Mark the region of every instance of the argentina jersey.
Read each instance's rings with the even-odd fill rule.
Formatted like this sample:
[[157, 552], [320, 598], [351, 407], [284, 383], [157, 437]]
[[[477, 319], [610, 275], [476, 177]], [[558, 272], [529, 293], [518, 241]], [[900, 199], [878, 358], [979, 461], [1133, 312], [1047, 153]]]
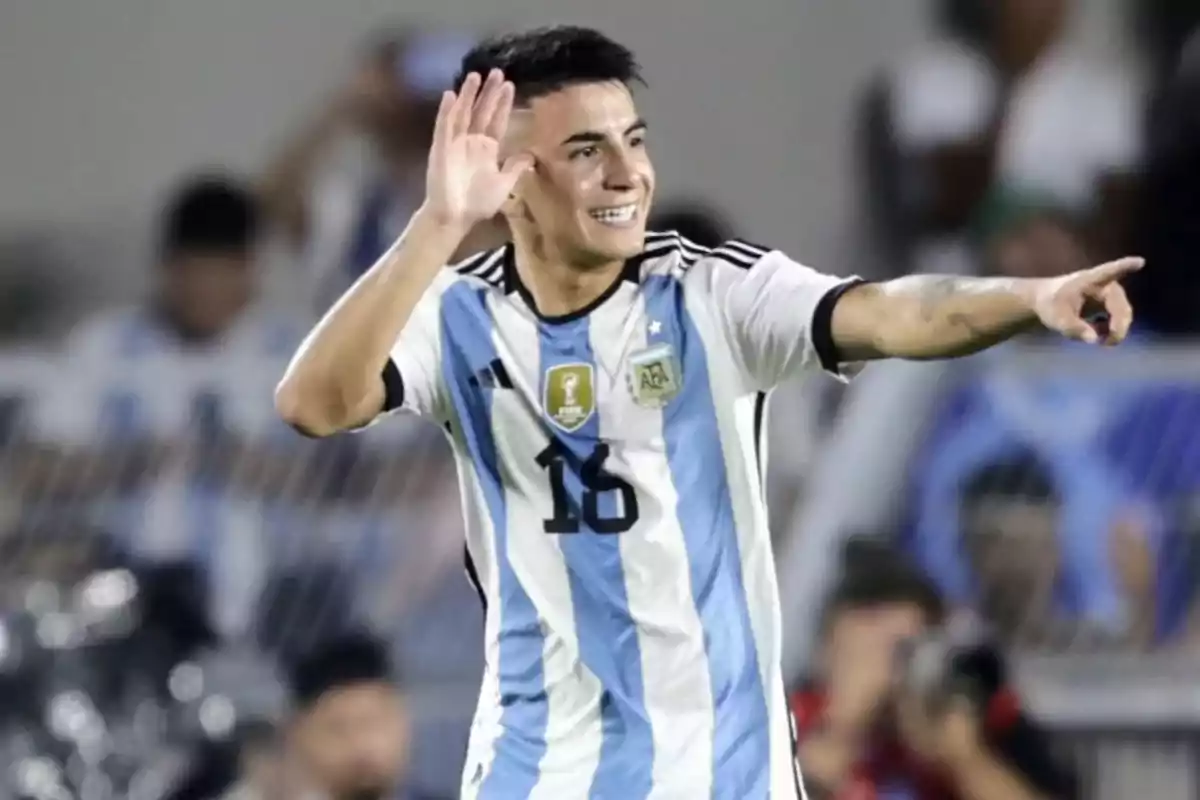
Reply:
[[434, 419], [448, 430], [458, 462], [467, 535], [468, 569], [485, 604], [486, 670], [464, 770], [462, 797], [486, 800], [602, 798], [756, 799], [801, 797], [780, 665], [780, 612], [764, 497], [763, 427], [766, 395], [781, 380], [803, 370], [825, 368], [838, 373], [830, 329], [833, 305], [851, 281], [820, 274], [776, 252], [736, 240], [709, 250], [671, 233], [647, 235], [643, 253], [627, 262], [620, 280], [586, 309], [560, 317], [542, 317], [517, 273], [512, 246], [484, 253], [440, 274], [399, 338], [385, 372], [388, 412], [407, 411]]

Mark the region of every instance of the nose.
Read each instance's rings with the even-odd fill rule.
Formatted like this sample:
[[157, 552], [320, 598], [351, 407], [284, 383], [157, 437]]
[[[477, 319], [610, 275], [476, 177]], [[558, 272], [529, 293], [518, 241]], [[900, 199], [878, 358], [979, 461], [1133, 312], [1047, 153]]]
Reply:
[[635, 181], [636, 171], [629, 153], [623, 148], [614, 152], [610, 158], [606, 169], [604, 185], [607, 190], [619, 192], [635, 189]]

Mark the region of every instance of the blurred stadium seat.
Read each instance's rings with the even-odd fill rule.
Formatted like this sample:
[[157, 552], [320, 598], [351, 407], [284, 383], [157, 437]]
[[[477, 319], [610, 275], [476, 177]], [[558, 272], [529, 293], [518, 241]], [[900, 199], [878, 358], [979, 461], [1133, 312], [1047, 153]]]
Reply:
[[[98, 796], [158, 798], [182, 775], [199, 742], [220, 741], [246, 720], [279, 718], [287, 706], [278, 668], [321, 635], [364, 622], [390, 636], [411, 693], [417, 724], [416, 780], [435, 791], [453, 792], [481, 669], [480, 608], [461, 570], [462, 536], [453, 466], [438, 431], [398, 418], [352, 437], [312, 443], [281, 429], [270, 409], [270, 392], [281, 363], [173, 359], [91, 368], [27, 354], [0, 361], [0, 463], [1, 597], [0, 692], [8, 701], [0, 725], [0, 753], [12, 797], [81, 796], [81, 785], [110, 787]], [[1142, 347], [1099, 357], [1062, 348], [1005, 351], [954, 368], [909, 465], [910, 505], [904, 541], [953, 599], [980, 604], [1016, 649], [1030, 702], [1098, 784], [1091, 797], [1118, 797], [1133, 773], [1163, 785], [1156, 798], [1191, 797], [1200, 747], [1200, 707], [1194, 703], [1196, 574], [1200, 573], [1200, 351]], [[64, 396], [84, 405], [117, 395], [147, 414], [185, 398], [207, 433], [197, 442], [164, 441], [99, 427], [81, 446], [39, 440], [27, 416]], [[139, 491], [173, 476], [202, 495], [152, 514], [139, 503]], [[129, 532], [149, 525], [178, 526], [168, 540], [185, 544], [168, 554]]]
[[[0, 797], [159, 797], [182, 775], [199, 742], [223, 740], [247, 719], [278, 719], [287, 709], [279, 668], [323, 635], [364, 623], [391, 637], [402, 672], [409, 682], [417, 728], [414, 778], [429, 791], [454, 792], [483, 660], [479, 601], [462, 572], [462, 534], [454, 469], [439, 432], [400, 418], [354, 437], [313, 443], [282, 429], [272, 410], [270, 389], [283, 363], [172, 359], [69, 367], [55, 359], [29, 354], [0, 359], [0, 472], [0, 568], [3, 572], [0, 636], [0, 760]], [[126, 423], [175, 407], [191, 408], [204, 433], [189, 442], [155, 438], [153, 425], [115, 429], [111, 420], [68, 446], [38, 438], [28, 419], [42, 405], [65, 399], [82, 407], [120, 397]], [[162, 487], [174, 485], [183, 496], [176, 503]]]

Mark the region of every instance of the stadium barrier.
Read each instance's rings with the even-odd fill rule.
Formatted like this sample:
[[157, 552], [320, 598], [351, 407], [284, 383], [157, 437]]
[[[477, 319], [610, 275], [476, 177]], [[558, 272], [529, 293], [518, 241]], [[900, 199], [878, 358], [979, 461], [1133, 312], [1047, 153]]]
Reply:
[[[26, 766], [10, 774], [36, 777], [43, 759], [119, 784], [171, 760], [197, 738], [227, 729], [238, 716], [278, 713], [279, 678], [270, 655], [303, 649], [325, 631], [366, 622], [392, 638], [415, 705], [422, 783], [452, 792], [477, 688], [481, 658], [479, 602], [462, 574], [462, 533], [452, 466], [438, 430], [399, 417], [351, 437], [313, 443], [288, 432], [274, 416], [270, 395], [283, 363], [232, 359], [144, 359], [76, 364], [30, 351], [0, 358], [0, 524], [7, 620], [0, 634], [0, 673], [11, 677], [35, 666], [45, 676], [0, 747], [0, 759]], [[910, 521], [905, 538], [952, 594], [980, 589], [961, 577], [966, 567], [956, 526], [930, 537], [911, 500], [935, 453], [930, 440], [954, 441], [973, 415], [996, 414], [1019, 433], [1018, 458], [999, 458], [1001, 469], [976, 469], [973, 513], [997, 508], [1026, 522], [1048, 496], [1045, 468], [1025, 452], [1061, 443], [1064, 464], [1095, 462], [1107, 469], [1083, 489], [1128, 499], [1129, 527], [1070, 539], [1070, 546], [1036, 551], [1078, 577], [1064, 608], [1044, 597], [1009, 616], [1021, 649], [1017, 669], [1031, 707], [1085, 770], [1095, 798], [1131, 797], [1126, 785], [1162, 800], [1197, 796], [1200, 668], [1177, 652], [1188, 646], [1200, 547], [1200, 350], [1129, 349], [1096, 356], [1020, 349], [955, 366], [940, 378], [937, 403], [892, 411], [904, 419], [931, 419], [905, 459], [860, 457], [855, 478], [895, 488], [904, 502], [887, 513]], [[223, 642], [200, 658], [201, 689], [172, 663], [164, 666], [176, 678], [170, 699], [153, 698], [144, 685], [98, 686], [87, 675], [97, 662], [88, 648], [121, 640], [133, 626], [174, 622], [197, 615]], [[158, 615], [125, 613], [113, 550], [187, 562], [199, 587], [189, 595], [179, 571], [167, 592], [150, 580], [138, 588], [159, 607]], [[1057, 628], [1039, 615], [1063, 610], [1088, 624]], [[73, 599], [46, 586], [86, 587], [98, 575], [104, 580]], [[1023, 564], [1005, 563], [989, 579], [1010, 581]], [[92, 699], [104, 722], [78, 726]], [[801, 548], [823, 544], [801, 530], [790, 537]], [[871, 468], [898, 463], [900, 472], [869, 476]], [[932, 517], [945, 529], [946, 508], [933, 504]], [[784, 601], [797, 583], [783, 575]], [[159, 720], [149, 728], [134, 723], [149, 716]], [[959, 504], [959, 494], [930, 494]]]

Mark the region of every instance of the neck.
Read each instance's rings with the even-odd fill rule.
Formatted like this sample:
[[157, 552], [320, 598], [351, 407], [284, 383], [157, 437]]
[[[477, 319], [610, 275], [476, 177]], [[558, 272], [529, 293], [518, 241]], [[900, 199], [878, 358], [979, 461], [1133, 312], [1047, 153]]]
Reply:
[[514, 236], [515, 268], [522, 283], [526, 287], [538, 313], [544, 316], [555, 317], [571, 314], [592, 304], [605, 293], [620, 276], [625, 264], [622, 260], [600, 263], [580, 264], [574, 262], [548, 245], [542, 236]]

